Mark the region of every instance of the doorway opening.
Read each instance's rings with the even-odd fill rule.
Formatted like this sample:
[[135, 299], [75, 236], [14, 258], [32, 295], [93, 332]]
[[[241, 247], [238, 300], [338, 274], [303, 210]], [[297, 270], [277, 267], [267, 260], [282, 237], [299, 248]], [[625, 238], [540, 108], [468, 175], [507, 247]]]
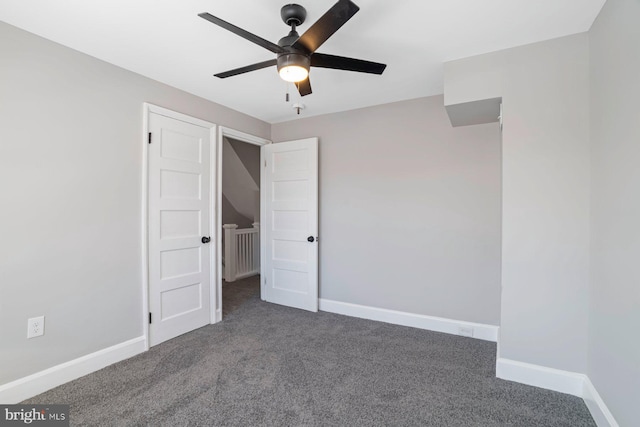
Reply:
[[261, 158], [260, 147], [270, 142], [226, 128], [221, 128], [219, 138], [218, 196], [219, 234], [218, 252], [219, 272], [217, 289], [219, 305], [216, 315], [216, 321], [220, 321], [229, 314], [236, 310], [249, 299], [261, 298], [260, 264], [261, 240], [260, 222], [261, 214]]

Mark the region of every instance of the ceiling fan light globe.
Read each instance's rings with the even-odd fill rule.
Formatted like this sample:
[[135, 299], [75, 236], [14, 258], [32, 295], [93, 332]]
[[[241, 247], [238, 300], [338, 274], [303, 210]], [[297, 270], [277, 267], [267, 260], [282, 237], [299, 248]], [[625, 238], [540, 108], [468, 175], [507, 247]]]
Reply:
[[303, 67], [295, 65], [292, 65], [283, 67], [279, 70], [279, 74], [282, 79], [288, 82], [299, 82], [304, 80], [308, 77], [309, 73], [307, 69]]
[[308, 77], [310, 66], [310, 56], [297, 52], [288, 52], [278, 55], [277, 61], [277, 67], [279, 74], [283, 80], [290, 82], [300, 82], [304, 80]]

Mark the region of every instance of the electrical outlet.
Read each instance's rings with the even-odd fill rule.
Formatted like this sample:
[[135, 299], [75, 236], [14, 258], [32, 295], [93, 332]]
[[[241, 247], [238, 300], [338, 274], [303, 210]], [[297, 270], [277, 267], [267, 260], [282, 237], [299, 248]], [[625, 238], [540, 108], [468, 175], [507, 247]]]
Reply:
[[473, 337], [474, 330], [473, 327], [459, 327], [459, 332], [457, 333], [461, 336], [469, 337]]
[[28, 319], [28, 324], [27, 339], [32, 338], [44, 335], [45, 317], [43, 316]]

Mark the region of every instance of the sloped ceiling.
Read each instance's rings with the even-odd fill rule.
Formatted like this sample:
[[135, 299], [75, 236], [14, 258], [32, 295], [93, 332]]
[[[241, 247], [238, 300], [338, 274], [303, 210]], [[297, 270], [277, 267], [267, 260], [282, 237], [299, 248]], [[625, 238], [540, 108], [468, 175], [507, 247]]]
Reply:
[[[0, 20], [111, 63], [272, 123], [300, 118], [285, 100], [287, 84], [280, 79], [274, 67], [223, 80], [213, 77], [214, 73], [274, 58], [273, 54], [198, 17], [198, 13], [206, 11], [275, 43], [289, 31], [278, 15], [284, 0], [183, 0], [1, 0], [0, 5]], [[319, 52], [371, 60], [389, 64], [383, 76], [379, 76], [323, 69], [311, 69], [313, 93], [301, 100], [306, 106], [302, 117], [346, 110], [442, 93], [442, 63], [446, 61], [586, 31], [590, 27], [606, 0], [353, 0], [362, 9], [321, 48]], [[299, 0], [307, 10], [307, 21], [299, 29], [300, 35], [333, 4], [336, 0]], [[289, 85], [293, 103], [299, 101], [296, 89]]]

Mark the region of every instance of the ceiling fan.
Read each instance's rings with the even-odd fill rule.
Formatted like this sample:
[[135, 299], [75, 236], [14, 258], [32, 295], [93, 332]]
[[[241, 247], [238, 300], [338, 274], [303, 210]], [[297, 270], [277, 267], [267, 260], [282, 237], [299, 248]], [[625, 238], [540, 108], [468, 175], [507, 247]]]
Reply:
[[197, 15], [219, 26], [276, 54], [278, 58], [215, 74], [218, 78], [226, 78], [276, 65], [281, 78], [286, 81], [294, 82], [301, 96], [312, 94], [309, 78], [310, 67], [318, 67], [376, 74], [381, 75], [386, 68], [386, 64], [320, 53], [315, 53], [318, 48], [354, 15], [358, 12], [359, 7], [349, 0], [340, 0], [332, 7], [300, 37], [295, 28], [305, 22], [306, 12], [305, 8], [297, 4], [287, 4], [281, 8], [281, 16], [286, 25], [291, 27], [289, 34], [279, 40], [278, 44], [273, 43], [210, 14], [205, 12]]

